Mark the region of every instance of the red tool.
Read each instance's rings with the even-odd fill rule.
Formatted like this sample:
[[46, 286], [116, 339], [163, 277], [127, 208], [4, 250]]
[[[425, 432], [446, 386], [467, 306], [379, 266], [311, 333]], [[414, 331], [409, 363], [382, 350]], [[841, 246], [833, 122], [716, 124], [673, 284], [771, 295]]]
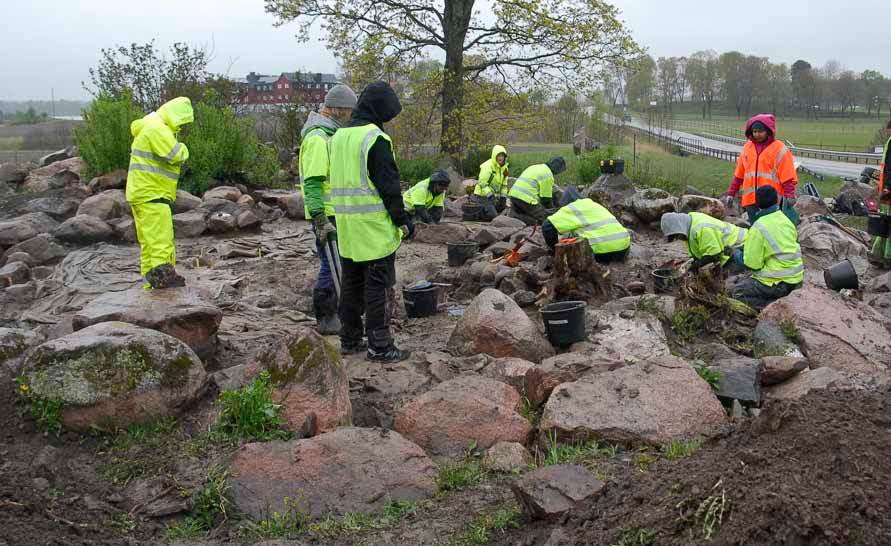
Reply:
[[513, 249], [506, 256], [505, 260], [507, 265], [515, 268], [519, 263], [525, 259], [525, 255], [521, 255], [519, 251], [525, 243], [538, 244], [530, 240], [532, 236], [536, 233], [538, 226], [536, 223], [529, 237], [520, 239], [515, 245]]

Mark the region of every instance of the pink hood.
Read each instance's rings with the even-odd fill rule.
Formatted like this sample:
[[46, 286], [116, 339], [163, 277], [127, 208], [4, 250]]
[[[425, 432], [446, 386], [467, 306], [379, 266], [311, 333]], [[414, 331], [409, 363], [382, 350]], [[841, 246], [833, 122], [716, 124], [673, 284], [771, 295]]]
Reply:
[[765, 147], [776, 141], [776, 125], [775, 116], [772, 114], [759, 114], [749, 119], [746, 124], [745, 133], [746, 137], [750, 140], [752, 140], [752, 125], [757, 122], [760, 122], [768, 128], [770, 132], [766, 141], [758, 147]]

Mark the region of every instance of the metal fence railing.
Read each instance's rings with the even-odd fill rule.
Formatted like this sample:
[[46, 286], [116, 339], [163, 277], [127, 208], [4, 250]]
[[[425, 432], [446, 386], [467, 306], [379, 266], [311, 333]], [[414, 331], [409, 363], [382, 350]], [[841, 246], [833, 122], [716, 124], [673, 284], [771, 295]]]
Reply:
[[54, 152], [55, 150], [17, 150], [15, 151], [0, 151], [0, 163], [35, 163], [42, 157]]

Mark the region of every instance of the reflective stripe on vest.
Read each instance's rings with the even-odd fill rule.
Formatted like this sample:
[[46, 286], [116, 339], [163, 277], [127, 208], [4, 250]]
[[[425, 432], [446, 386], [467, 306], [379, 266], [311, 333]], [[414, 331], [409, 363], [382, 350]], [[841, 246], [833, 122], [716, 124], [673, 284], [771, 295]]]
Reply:
[[340, 128], [331, 139], [329, 145], [331, 199], [337, 216], [339, 249], [342, 257], [358, 262], [365, 262], [379, 259], [390, 255], [398, 249], [401, 243], [401, 234], [388, 213], [373, 181], [368, 178], [368, 158], [370, 150], [378, 138], [383, 138], [392, 144], [390, 137], [371, 123], [365, 126]]
[[128, 169], [130, 171], [141, 171], [161, 175], [171, 179], [177, 181], [179, 177], [179, 173], [159, 167], [131, 162]]
[[752, 227], [760, 232], [763, 237], [767, 241], [774, 253], [773, 257], [779, 260], [788, 261], [801, 258], [802, 256], [801, 252], [793, 253], [782, 253], [782, 252], [777, 242], [771, 233], [762, 225], [761, 225], [756, 222]]
[[[520, 194], [528, 198], [526, 202], [532, 205], [536, 205], [540, 203], [540, 186], [543, 181], [547, 180], [553, 176], [549, 169], [545, 164], [531, 166], [522, 173], [511, 188], [509, 195], [516, 197], [518, 196], [513, 194]], [[533, 173], [541, 169], [546, 170], [532, 179], [528, 176], [524, 176], [530, 169], [534, 169]]]
[[[782, 190], [781, 181], [778, 176], [781, 161], [789, 150], [781, 141], [777, 140], [774, 143], [779, 143], [781, 148], [777, 153], [775, 158], [773, 167], [769, 173], [757, 170], [759, 162], [771, 148], [775, 148], [773, 143], [767, 147], [759, 155], [755, 150], [754, 143], [750, 148], [750, 152], [756, 154], [755, 163], [756, 171], [746, 171], [744, 175], [743, 185], [740, 196], [742, 206], [749, 206], [755, 203], [755, 198], [754, 194], [760, 185], [763, 185], [758, 183], [763, 179], [777, 191], [778, 196], [782, 195]], [[750, 166], [744, 165], [745, 169]]]
[[[802, 275], [804, 271], [804, 265], [800, 249], [795, 252], [784, 252], [776, 238], [768, 227], [771, 225], [776, 228], [780, 228], [785, 223], [789, 221], [782, 212], [774, 212], [756, 221], [752, 226], [764, 239], [773, 254], [764, 256], [764, 269], [754, 272], [753, 278], [764, 280], [778, 280], [791, 283], [800, 282], [799, 280], [791, 280], [788, 278]], [[795, 246], [799, 246], [796, 240]]]
[[[630, 233], [606, 209], [589, 199], [581, 199], [562, 208], [547, 218], [558, 232], [563, 233], [570, 231], [587, 240], [595, 253], [600, 253], [624, 250], [630, 246]], [[629, 244], [619, 245], [610, 245], [605, 248], [597, 246], [604, 243], [625, 240]], [[570, 222], [567, 211], [571, 213], [575, 220], [574, 224]], [[596, 217], [601, 219], [591, 221]]]

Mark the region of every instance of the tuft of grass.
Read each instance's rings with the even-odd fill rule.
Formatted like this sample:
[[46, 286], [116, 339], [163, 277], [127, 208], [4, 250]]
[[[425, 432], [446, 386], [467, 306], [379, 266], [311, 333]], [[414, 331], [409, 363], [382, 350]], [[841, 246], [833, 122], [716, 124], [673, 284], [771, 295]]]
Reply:
[[696, 360], [691, 363], [694, 369], [702, 379], [706, 381], [714, 392], [719, 390], [719, 382], [721, 378], [720, 372], [713, 371], [701, 360]]
[[462, 460], [457, 462], [446, 462], [440, 466], [437, 474], [436, 481], [439, 493], [442, 494], [458, 490], [481, 483], [486, 479], [487, 473], [478, 458], [470, 458], [466, 457]]
[[639, 471], [644, 472], [648, 471], [650, 467], [658, 461], [658, 458], [653, 454], [642, 450], [641, 452], [635, 453], [632, 459], [632, 463]]
[[617, 543], [613, 546], [650, 546], [654, 544], [657, 534], [655, 530], [644, 528], [627, 528], [621, 530], [617, 538]]
[[167, 439], [177, 431], [177, 422], [175, 417], [169, 416], [148, 424], [134, 424], [118, 431], [112, 436], [107, 437], [105, 443], [109, 451], [125, 451], [137, 445], [141, 445], [152, 448], [158, 447]]
[[661, 447], [662, 456], [669, 460], [674, 460], [687, 457], [696, 452], [702, 446], [702, 441], [699, 437], [694, 439], [685, 441], [681, 440], [673, 440], [669, 443]]
[[124, 534], [130, 533], [136, 529], [138, 525], [135, 519], [133, 519], [128, 513], [119, 513], [112, 517], [107, 523], [108, 526], [117, 530]]
[[299, 501], [286, 496], [283, 500], [285, 507], [284, 512], [272, 512], [267, 518], [257, 521], [243, 521], [239, 528], [239, 532], [242, 536], [256, 540], [283, 538], [295, 538], [306, 533], [309, 529], [309, 516], [299, 508]]
[[534, 428], [537, 428], [541, 417], [534, 404], [530, 401], [528, 397], [524, 395], [521, 401], [520, 414], [529, 421], [530, 425]]
[[671, 317], [671, 327], [675, 334], [685, 341], [690, 341], [698, 337], [704, 332], [710, 316], [704, 306], [698, 305], [693, 307], [677, 309]]
[[193, 494], [193, 504], [190, 515], [172, 525], [167, 527], [165, 534], [169, 539], [193, 537], [205, 535], [218, 525], [228, 521], [228, 508], [230, 504], [227, 494], [227, 487], [228, 471], [221, 465], [214, 465], [209, 468], [202, 485]]
[[790, 341], [797, 345], [801, 345], [802, 339], [797, 324], [794, 319], [787, 319], [780, 322], [780, 327], [785, 337]]
[[521, 513], [519, 507], [513, 506], [513, 507], [500, 509], [493, 514], [484, 514], [480, 516], [472, 523], [467, 531], [452, 542], [463, 546], [468, 545], [481, 545], [488, 544], [490, 540], [491, 531], [503, 531], [508, 528], [519, 528]]
[[655, 316], [661, 320], [668, 320], [665, 313], [657, 297], [650, 297], [643, 295], [639, 299], [636, 305], [636, 311], [649, 313]]
[[702, 531], [702, 535], [705, 540], [710, 540], [719, 529], [723, 521], [724, 514], [729, 511], [730, 503], [726, 496], [726, 492], [722, 489], [721, 494], [707, 497], [699, 506], [696, 512], [696, 517], [701, 520]]
[[285, 429], [286, 423], [279, 415], [280, 405], [274, 403], [272, 397], [273, 389], [268, 371], [264, 371], [248, 385], [238, 390], [226, 390], [221, 393], [218, 403], [223, 409], [213, 430], [232, 439], [242, 441], [255, 441], [286, 440], [293, 437], [293, 433]]
[[103, 467], [101, 473], [105, 479], [116, 485], [125, 486], [135, 479], [140, 478], [148, 474], [152, 467], [144, 461], [136, 459], [114, 457], [111, 461]]
[[416, 512], [417, 507], [413, 502], [390, 499], [380, 515], [373, 515], [353, 513], [345, 513], [340, 520], [330, 515], [322, 521], [308, 525], [308, 530], [319, 537], [330, 538], [349, 535], [368, 530], [386, 528]]
[[595, 459], [615, 457], [622, 449], [618, 444], [611, 445], [601, 444], [594, 440], [578, 441], [563, 443], [558, 442], [555, 430], [547, 432], [547, 450], [542, 458], [537, 457], [532, 466], [537, 467], [564, 464], [582, 464]]
[[39, 430], [46, 433], [53, 433], [58, 436], [61, 432], [62, 428], [61, 415], [62, 401], [60, 400], [36, 395], [31, 388], [26, 377], [22, 376], [15, 377], [15, 382], [18, 388], [18, 393], [20, 401], [24, 403], [28, 412]]

